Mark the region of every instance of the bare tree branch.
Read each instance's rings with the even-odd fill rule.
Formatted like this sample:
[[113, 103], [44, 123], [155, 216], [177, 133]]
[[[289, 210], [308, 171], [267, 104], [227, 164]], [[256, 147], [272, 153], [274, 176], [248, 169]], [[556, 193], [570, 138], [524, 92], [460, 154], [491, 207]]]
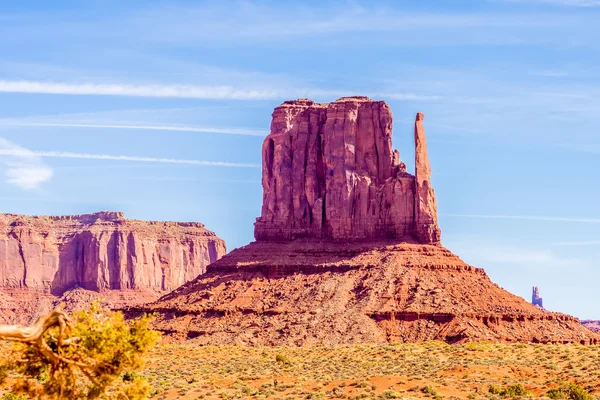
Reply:
[[65, 330], [69, 325], [70, 319], [66, 313], [62, 311], [61, 306], [57, 306], [51, 313], [40, 319], [33, 325], [29, 327], [25, 327], [20, 325], [0, 325], [0, 339], [31, 343], [37, 342], [48, 329], [57, 326], [60, 328], [60, 337], [62, 341], [62, 336]]

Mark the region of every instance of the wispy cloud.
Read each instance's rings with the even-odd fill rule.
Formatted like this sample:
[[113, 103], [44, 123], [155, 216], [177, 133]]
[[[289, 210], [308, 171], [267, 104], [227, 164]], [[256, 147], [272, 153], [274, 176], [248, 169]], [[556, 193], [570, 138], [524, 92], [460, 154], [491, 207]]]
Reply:
[[463, 214], [443, 213], [442, 216], [465, 218], [497, 219], [512, 220], [523, 220], [544, 221], [561, 222], [584, 223], [592, 223], [596, 224], [600, 223], [600, 218], [578, 218], [566, 217], [544, 216], [511, 215], [493, 215], [471, 214]]
[[[70, 95], [123, 96], [157, 98], [177, 98], [227, 100], [273, 100], [303, 97], [340, 97], [352, 94], [347, 90], [331, 90], [299, 88], [290, 88], [283, 90], [265, 87], [257, 88], [245, 88], [230, 86], [210, 86], [167, 84], [150, 84], [146, 85], [140, 84], [116, 83], [79, 83], [18, 80], [0, 80], [0, 92], [9, 93], [51, 94]], [[396, 100], [439, 100], [442, 96], [399, 92], [389, 93], [372, 93], [372, 95]]]
[[149, 176], [143, 177], [132, 177], [130, 178], [136, 180], [159, 181], [172, 181], [177, 182], [181, 181], [194, 182], [201, 182], [224, 183], [240, 183], [255, 184], [259, 184], [262, 182], [256, 178], [256, 180], [246, 179], [208, 179], [194, 178], [180, 177], [163, 177]]
[[7, 183], [14, 185], [23, 189], [37, 189], [42, 183], [51, 179], [53, 175], [53, 170], [42, 162], [39, 156], [34, 154], [30, 151], [6, 139], [0, 138], [0, 154], [5, 156], [0, 158], [3, 165]]
[[143, 125], [141, 124], [132, 125], [122, 124], [104, 124], [100, 123], [96, 124], [82, 123], [45, 122], [25, 122], [0, 120], [0, 126], [38, 127], [62, 127], [85, 128], [119, 129], [142, 130], [170, 131], [181, 132], [209, 133], [238, 135], [257, 136], [262, 137], [266, 136], [269, 132], [258, 130], [239, 128], [218, 128], [206, 127], [184, 126]]
[[561, 242], [553, 243], [554, 246], [600, 246], [600, 240], [591, 240], [589, 241], [581, 241]]
[[[428, 31], [443, 32], [462, 31], [466, 29], [523, 28], [563, 25], [567, 20], [547, 15], [541, 17], [524, 14], [516, 15], [485, 13], [451, 13], [419, 12], [401, 7], [392, 7], [342, 3], [323, 4], [318, 7], [307, 7], [300, 3], [296, 4], [281, 3], [276, 7], [263, 5], [258, 2], [240, 2], [236, 6], [226, 5], [191, 7], [161, 7], [142, 11], [132, 16], [129, 20], [130, 29], [144, 32], [143, 39], [153, 41], [187, 43], [202, 42], [208, 38], [219, 41], [226, 41], [234, 38], [246, 41], [280, 41], [295, 37], [324, 37], [326, 42], [331, 38], [326, 36], [354, 33], [364, 34], [386, 32], [403, 32]], [[161, 27], [169, 31], [169, 35], [160, 34], [163, 30], [156, 27]], [[420, 37], [411, 37], [411, 41], [420, 40]], [[394, 40], [402, 40], [404, 35], [400, 35]], [[227, 25], [220, 22], [227, 17]], [[236, 25], [236, 29], [229, 28]]]
[[275, 90], [263, 90], [239, 89], [228, 86], [205, 86], [183, 85], [166, 85], [154, 84], [146, 85], [91, 83], [65, 83], [17, 80], [17, 81], [0, 80], [0, 92], [17, 93], [59, 94], [70, 95], [100, 95], [172, 98], [215, 99], [246, 100], [261, 100], [281, 98], [283, 94]]
[[0, 148], [0, 155], [5, 155], [9, 156], [30, 158], [35, 157], [63, 158], [82, 159], [125, 161], [153, 163], [187, 164], [194, 165], [210, 166], [231, 167], [256, 168], [260, 166], [255, 164], [197, 160], [165, 158], [161, 158], [134, 156], [97, 154], [54, 151], [35, 151], [17, 147], [13, 148]]

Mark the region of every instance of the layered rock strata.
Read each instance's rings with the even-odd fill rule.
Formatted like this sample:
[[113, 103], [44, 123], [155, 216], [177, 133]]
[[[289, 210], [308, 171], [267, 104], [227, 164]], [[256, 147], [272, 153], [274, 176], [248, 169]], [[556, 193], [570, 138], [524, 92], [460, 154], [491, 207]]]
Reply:
[[[220, 258], [226, 251], [224, 242], [200, 223], [154, 222], [127, 220], [121, 212], [102, 212], [87, 215], [49, 217], [32, 217], [0, 213], [0, 292], [12, 298], [12, 302], [23, 304], [25, 309], [37, 308], [36, 304], [49, 304], [69, 291], [77, 289], [104, 293], [104, 297], [120, 299], [128, 296], [129, 301], [117, 301], [121, 305], [153, 300], [205, 272], [206, 266]], [[1, 308], [13, 308], [18, 315], [19, 306], [11, 307], [6, 300]], [[132, 295], [122, 295], [130, 291]]]
[[415, 125], [415, 176], [407, 173], [398, 151], [392, 149], [392, 115], [389, 106], [384, 101], [373, 101], [365, 97], [346, 97], [329, 104], [319, 104], [306, 99], [285, 102], [274, 110], [270, 133], [263, 143], [263, 171], [262, 182], [264, 190], [262, 212], [255, 224], [255, 236], [257, 240], [285, 240], [306, 237], [340, 240], [389, 238], [412, 239], [424, 243], [438, 244], [440, 240], [440, 231], [437, 224], [435, 197], [430, 181], [430, 168], [424, 130], [422, 124], [423, 114], [419, 113]]
[[299, 345], [440, 340], [454, 343], [472, 340], [511, 342], [598, 343], [600, 336], [581, 325], [575, 317], [544, 311], [492, 283], [483, 270], [469, 265], [440, 245], [435, 197], [432, 189], [422, 113], [417, 114], [415, 126], [415, 176], [408, 174], [391, 145], [391, 113], [386, 103], [353, 96], [327, 104], [316, 104], [306, 99], [286, 102], [274, 110], [271, 131], [263, 147], [263, 208], [255, 226], [255, 242], [235, 250], [207, 267], [207, 272], [152, 304], [128, 308], [127, 313], [132, 316], [147, 312], [157, 313], [156, 326], [175, 341], [189, 339], [205, 344]]
[[276, 244], [260, 241], [235, 250], [207, 268], [207, 272], [150, 305], [129, 310], [132, 316], [147, 312], [157, 312], [156, 327], [173, 340], [193, 340], [201, 344], [297, 345], [403, 342], [440, 340], [452, 343], [470, 341], [554, 343], [598, 343], [600, 336], [581, 325], [576, 318], [562, 314], [543, 311], [494, 284], [483, 269], [470, 266], [448, 250], [440, 246], [380, 241], [343, 243], [310, 239], [300, 239]]

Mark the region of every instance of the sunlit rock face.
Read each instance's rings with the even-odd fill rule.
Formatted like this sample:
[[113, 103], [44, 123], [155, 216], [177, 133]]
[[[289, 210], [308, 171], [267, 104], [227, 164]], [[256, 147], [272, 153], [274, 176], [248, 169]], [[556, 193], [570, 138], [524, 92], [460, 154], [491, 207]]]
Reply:
[[366, 97], [345, 97], [334, 102], [321, 104], [305, 99], [288, 101], [274, 109], [270, 132], [263, 144], [263, 171], [262, 182], [264, 190], [262, 212], [255, 224], [255, 239], [260, 240], [288, 240], [304, 237], [332, 239], [336, 240], [394, 238], [428, 244], [438, 244], [440, 240], [435, 197], [430, 181], [431, 174], [423, 125], [423, 114], [418, 113], [415, 124], [415, 175], [409, 174], [397, 151], [392, 149], [392, 112], [384, 101], [373, 101]]
[[[78, 289], [107, 293], [108, 297], [116, 297], [110, 291], [138, 291], [146, 294], [131, 295], [125, 303], [141, 300], [150, 301], [205, 272], [206, 266], [222, 257], [226, 251], [224, 242], [200, 223], [183, 223], [127, 220], [121, 212], [101, 212], [94, 214], [52, 217], [33, 217], [9, 214], [0, 214], [0, 291], [11, 297], [15, 307], [6, 306], [15, 313], [31, 313], [26, 308], [33, 307], [43, 299], [49, 304], [67, 291]], [[21, 312], [19, 304], [27, 304]]]

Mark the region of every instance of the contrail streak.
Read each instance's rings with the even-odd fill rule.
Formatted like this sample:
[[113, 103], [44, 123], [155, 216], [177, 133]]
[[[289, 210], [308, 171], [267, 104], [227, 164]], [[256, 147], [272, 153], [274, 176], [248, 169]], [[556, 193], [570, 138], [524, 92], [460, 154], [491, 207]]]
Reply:
[[0, 149], [0, 155], [19, 156], [31, 156], [55, 158], [91, 159], [100, 160], [130, 161], [135, 162], [160, 163], [180, 164], [184, 164], [208, 166], [232, 167], [257, 168], [260, 166], [255, 164], [197, 160], [147, 157], [134, 156], [112, 155], [68, 152], [56, 151], [37, 151], [22, 149]]
[[242, 100], [267, 100], [285, 97], [283, 93], [271, 90], [238, 89], [230, 86], [207, 86], [185, 85], [169, 85], [153, 84], [147, 85], [125, 84], [85, 83], [68, 83], [33, 81], [20, 80], [16, 81], [0, 80], [0, 92], [17, 93], [30, 93], [76, 95], [104, 95], [123, 96], [169, 98], [219, 99]]
[[210, 133], [220, 134], [241, 135], [265, 137], [268, 132], [257, 130], [234, 128], [216, 128], [204, 127], [182, 126], [143, 125], [125, 124], [98, 124], [78, 123], [46, 122], [13, 122], [0, 120], [0, 126], [38, 127], [62, 127], [85, 128], [125, 129], [142, 130], [170, 131], [185, 132]]

